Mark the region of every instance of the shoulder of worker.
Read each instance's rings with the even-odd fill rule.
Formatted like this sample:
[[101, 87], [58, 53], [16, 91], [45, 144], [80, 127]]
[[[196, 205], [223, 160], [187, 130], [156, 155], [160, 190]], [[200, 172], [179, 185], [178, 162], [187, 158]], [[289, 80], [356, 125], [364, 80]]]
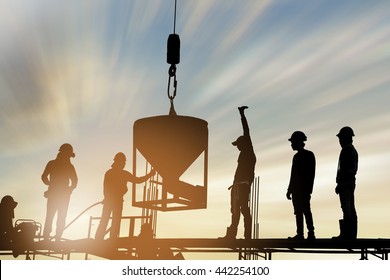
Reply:
[[49, 169], [53, 167], [56, 163], [56, 159], [55, 159], [48, 161], [46, 165], [46, 169]]
[[123, 178], [132, 178], [134, 177], [132, 173], [124, 169], [117, 169], [113, 168], [109, 170], [105, 173], [107, 174], [109, 173], [110, 175]]
[[341, 153], [346, 154], [357, 154], [357, 150], [355, 148], [352, 144], [349, 144], [342, 148]]
[[311, 157], [315, 157], [314, 153], [310, 150], [308, 150], [304, 149], [306, 155]]
[[315, 156], [313, 152], [309, 150], [304, 149], [294, 154], [293, 160], [304, 161], [310, 160], [311, 161], [315, 161]]

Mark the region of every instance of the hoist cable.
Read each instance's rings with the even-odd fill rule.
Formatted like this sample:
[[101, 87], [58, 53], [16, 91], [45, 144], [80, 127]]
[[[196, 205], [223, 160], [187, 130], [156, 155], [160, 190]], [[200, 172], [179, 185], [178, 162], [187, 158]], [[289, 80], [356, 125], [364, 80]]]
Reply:
[[177, 6], [177, 0], [175, 0], [174, 11], [174, 23], [173, 30], [173, 34], [175, 34], [176, 24], [176, 12], [177, 8], [176, 10]]
[[[177, 4], [177, 0], [174, 0], [174, 15], [173, 30], [173, 34], [169, 35], [167, 43], [167, 62], [170, 66], [168, 73], [169, 74], [168, 81], [168, 87], [167, 94], [171, 104], [170, 115], [177, 115], [174, 109], [173, 100], [176, 96], [177, 87], [176, 70], [176, 64], [180, 63], [180, 37], [176, 33], [176, 26]], [[173, 93], [171, 93], [171, 86], [173, 86]], [[171, 80], [173, 80], [173, 84], [171, 84]]]

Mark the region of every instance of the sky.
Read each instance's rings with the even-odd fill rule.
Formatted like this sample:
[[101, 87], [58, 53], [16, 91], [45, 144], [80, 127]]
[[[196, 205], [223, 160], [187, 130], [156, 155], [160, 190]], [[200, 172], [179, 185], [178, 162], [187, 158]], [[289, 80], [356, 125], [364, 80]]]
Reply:
[[[316, 0], [244, 0], [178, 0], [176, 30], [181, 39], [181, 55], [177, 70], [178, 89], [174, 103], [177, 114], [199, 118], [208, 122], [208, 209], [158, 213], [157, 238], [213, 238], [224, 235], [230, 220], [230, 195], [227, 188], [232, 182], [239, 151], [231, 144], [242, 132], [237, 106], [248, 105], [246, 113], [257, 158], [256, 175], [260, 177], [260, 195], [259, 214], [261, 238], [284, 238], [295, 234], [295, 221], [291, 203], [285, 196], [289, 179], [293, 152], [287, 139], [298, 129], [307, 134], [306, 148], [314, 152], [317, 164], [312, 206], [317, 238], [328, 238], [339, 234], [338, 221], [343, 216], [334, 190], [338, 157], [340, 149], [336, 135], [342, 126], [351, 126], [355, 132], [354, 144], [359, 154], [359, 170], [357, 175], [356, 204], [359, 221], [359, 238], [390, 238], [389, 199], [390, 133], [388, 105], [390, 101], [390, 2], [386, 0]], [[167, 96], [168, 68], [166, 61], [166, 42], [173, 29], [174, 1], [167, 0], [23, 1], [0, 0], [0, 196], [12, 195], [19, 204], [15, 211], [15, 218], [31, 219], [44, 223], [46, 203], [43, 193], [46, 189], [40, 178], [46, 163], [55, 157], [61, 144], [72, 143], [76, 156], [72, 161], [78, 173], [79, 183], [72, 196], [68, 213], [68, 222], [85, 209], [103, 198], [102, 185], [104, 173], [110, 168], [114, 155], [121, 150], [128, 158], [127, 169], [132, 171], [133, 125], [137, 119], [169, 114], [169, 100]], [[64, 233], [64, 238], [79, 239], [87, 237], [89, 216], [100, 216], [101, 210], [100, 205], [86, 213]], [[141, 209], [132, 207], [130, 190], [125, 196], [124, 215], [137, 215]], [[243, 235], [241, 223], [238, 236]]]

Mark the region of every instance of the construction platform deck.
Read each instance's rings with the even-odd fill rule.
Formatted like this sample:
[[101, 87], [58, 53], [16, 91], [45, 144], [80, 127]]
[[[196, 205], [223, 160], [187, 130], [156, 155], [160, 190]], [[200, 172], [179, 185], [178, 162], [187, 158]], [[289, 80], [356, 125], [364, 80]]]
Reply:
[[[387, 261], [390, 250], [390, 239], [360, 239], [348, 241], [325, 239], [317, 239], [313, 241], [305, 240], [300, 241], [285, 239], [254, 239], [250, 240], [240, 239], [233, 240], [213, 239], [168, 238], [164, 239], [154, 239], [144, 243], [137, 237], [120, 238], [115, 241], [106, 240], [102, 241], [97, 241], [93, 239], [68, 240], [57, 242], [49, 242], [37, 241], [30, 245], [28, 251], [24, 253], [28, 256], [44, 255], [49, 256], [62, 255], [61, 259], [71, 259], [71, 254], [85, 254], [85, 259], [95, 256], [106, 259], [112, 259], [131, 260], [140, 258], [140, 252], [143, 252], [153, 260], [155, 255], [148, 255], [149, 251], [157, 250], [167, 252], [168, 254], [160, 254], [160, 259], [175, 259], [175, 255], [181, 255], [187, 253], [207, 253], [211, 254], [220, 253], [233, 253], [238, 254], [238, 260], [253, 259], [258, 259], [271, 260], [273, 255], [277, 253], [312, 254], [356, 254], [360, 256], [360, 259], [368, 259], [369, 255]], [[3, 245], [0, 249], [0, 255], [12, 255], [12, 247]], [[147, 256], [141, 259], [148, 259]], [[309, 257], [306, 259], [313, 259]]]

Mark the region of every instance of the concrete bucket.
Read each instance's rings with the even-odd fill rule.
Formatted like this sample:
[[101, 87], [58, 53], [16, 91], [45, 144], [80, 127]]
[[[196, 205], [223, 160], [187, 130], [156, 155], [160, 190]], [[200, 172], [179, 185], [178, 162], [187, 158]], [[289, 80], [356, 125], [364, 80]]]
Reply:
[[[133, 167], [135, 173], [137, 168], [137, 150], [144, 158], [158, 173], [161, 177], [161, 182], [154, 181], [158, 187], [154, 198], [137, 200], [137, 189], [135, 184], [133, 184], [133, 205], [144, 208], [156, 209], [164, 211], [173, 210], [179, 210], [205, 208], [207, 200], [207, 171], [208, 133], [207, 122], [197, 118], [185, 116], [168, 115], [166, 116], [156, 116], [137, 120], [134, 124], [133, 129], [133, 143], [134, 147], [133, 156]], [[196, 185], [180, 181], [180, 176], [204, 153], [203, 186]]]

